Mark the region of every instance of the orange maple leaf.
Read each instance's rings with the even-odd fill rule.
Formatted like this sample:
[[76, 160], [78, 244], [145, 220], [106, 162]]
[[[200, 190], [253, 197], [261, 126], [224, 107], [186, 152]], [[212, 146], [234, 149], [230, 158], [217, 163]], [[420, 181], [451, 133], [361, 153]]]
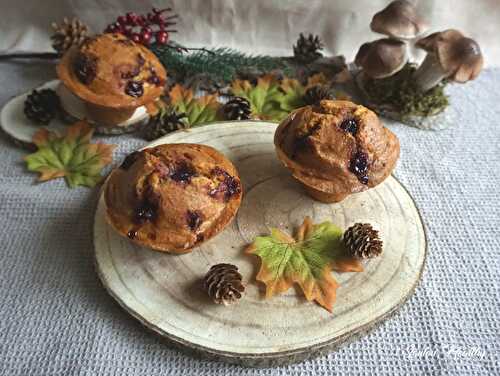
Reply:
[[315, 301], [326, 309], [331, 312], [336, 298], [336, 291], [338, 285], [331, 273], [332, 269], [340, 272], [345, 271], [361, 272], [364, 268], [357, 259], [346, 256], [345, 249], [341, 240], [343, 233], [341, 229], [329, 222], [324, 222], [320, 224], [313, 224], [310, 218], [306, 217], [293, 238], [278, 229], [271, 229], [270, 236], [257, 237], [252, 244], [247, 247], [246, 253], [258, 255], [261, 260], [261, 267], [256, 279], [266, 284], [266, 299], [285, 291], [295, 283], [299, 285], [308, 301]]

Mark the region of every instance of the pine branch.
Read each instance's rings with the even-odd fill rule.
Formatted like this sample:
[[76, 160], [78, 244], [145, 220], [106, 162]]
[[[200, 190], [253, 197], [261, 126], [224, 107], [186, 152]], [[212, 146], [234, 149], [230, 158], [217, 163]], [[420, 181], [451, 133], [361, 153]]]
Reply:
[[165, 46], [160, 46], [156, 45], [151, 48], [168, 71], [179, 80], [195, 75], [206, 74], [214, 79], [228, 83], [237, 78], [238, 73], [250, 73], [259, 74], [277, 70], [282, 71], [285, 75], [289, 75], [291, 68], [286, 62], [286, 58], [260, 55], [251, 55], [240, 52], [230, 48], [218, 48], [205, 50], [205, 49], [188, 53], [182, 52], [181, 50]]

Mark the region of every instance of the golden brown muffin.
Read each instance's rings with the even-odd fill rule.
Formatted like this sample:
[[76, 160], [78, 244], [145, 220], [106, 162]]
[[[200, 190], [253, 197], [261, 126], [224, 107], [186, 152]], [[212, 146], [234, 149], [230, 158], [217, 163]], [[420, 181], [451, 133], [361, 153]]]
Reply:
[[157, 250], [178, 253], [187, 253], [193, 246], [198, 245], [219, 233], [234, 217], [239, 207], [242, 196], [242, 188], [237, 171], [231, 162], [218, 151], [208, 146], [196, 144], [167, 144], [132, 153], [126, 157], [121, 166], [112, 172], [105, 186], [105, 198], [108, 222], [122, 235], [141, 245]]
[[58, 77], [70, 91], [86, 102], [93, 120], [111, 125], [117, 124], [129, 118], [137, 107], [151, 102], [157, 99], [163, 91], [166, 80], [166, 71], [155, 55], [150, 50], [120, 34], [102, 34], [87, 39], [79, 46], [75, 46], [65, 53], [57, 68]]
[[325, 202], [339, 202], [349, 194], [363, 191], [380, 183], [391, 173], [399, 156], [399, 141], [393, 133], [382, 125], [376, 114], [363, 106], [348, 101], [322, 100], [318, 106], [306, 106], [291, 113], [279, 126], [276, 131], [274, 141], [279, 159], [292, 171], [294, 177], [304, 184], [309, 194], [315, 199]]

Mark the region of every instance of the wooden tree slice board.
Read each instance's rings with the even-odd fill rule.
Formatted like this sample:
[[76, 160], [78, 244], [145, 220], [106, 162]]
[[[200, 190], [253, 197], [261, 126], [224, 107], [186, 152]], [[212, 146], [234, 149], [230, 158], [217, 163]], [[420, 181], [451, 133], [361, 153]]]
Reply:
[[[273, 136], [277, 124], [246, 121], [214, 124], [171, 134], [156, 141], [150, 145], [185, 142], [206, 144], [217, 148], [234, 162], [240, 173], [245, 192], [242, 205], [234, 221], [219, 235], [187, 255], [171, 255], [142, 248], [117, 235], [104, 219], [104, 203], [101, 196], [95, 219], [94, 238], [98, 273], [105, 287], [121, 306], [146, 326], [172, 342], [201, 355], [247, 366], [267, 366], [299, 361], [328, 351], [374, 327], [401, 306], [412, 293], [420, 278], [426, 255], [426, 239], [421, 219], [412, 199], [398, 181], [391, 176], [376, 188], [351, 196], [339, 204], [324, 204], [311, 200], [275, 157]], [[264, 300], [263, 287], [255, 282], [258, 265], [258, 258], [243, 253], [244, 247], [259, 235], [268, 234], [271, 227], [277, 227], [291, 232], [308, 214], [317, 223], [328, 219], [344, 229], [356, 222], [369, 222], [379, 229], [385, 245], [382, 257], [364, 262], [365, 271], [360, 273], [333, 273], [341, 285], [337, 292], [337, 300], [332, 314], [314, 303], [307, 302], [298, 290], [291, 289], [283, 295]], [[201, 289], [200, 281], [211, 265], [221, 262], [237, 264], [247, 286], [245, 295], [238, 303], [228, 307], [212, 304]]]

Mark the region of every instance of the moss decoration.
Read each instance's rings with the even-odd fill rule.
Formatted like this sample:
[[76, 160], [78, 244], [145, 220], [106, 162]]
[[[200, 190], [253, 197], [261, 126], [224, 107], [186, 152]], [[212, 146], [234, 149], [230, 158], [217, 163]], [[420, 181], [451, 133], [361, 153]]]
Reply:
[[370, 104], [386, 108], [398, 113], [403, 120], [413, 116], [427, 117], [438, 114], [446, 108], [449, 103], [447, 95], [444, 93], [445, 81], [425, 92], [420, 91], [413, 78], [413, 74], [416, 69], [416, 64], [407, 63], [403, 69], [394, 75], [383, 79], [377, 79], [365, 78], [363, 84], [365, 93]]

